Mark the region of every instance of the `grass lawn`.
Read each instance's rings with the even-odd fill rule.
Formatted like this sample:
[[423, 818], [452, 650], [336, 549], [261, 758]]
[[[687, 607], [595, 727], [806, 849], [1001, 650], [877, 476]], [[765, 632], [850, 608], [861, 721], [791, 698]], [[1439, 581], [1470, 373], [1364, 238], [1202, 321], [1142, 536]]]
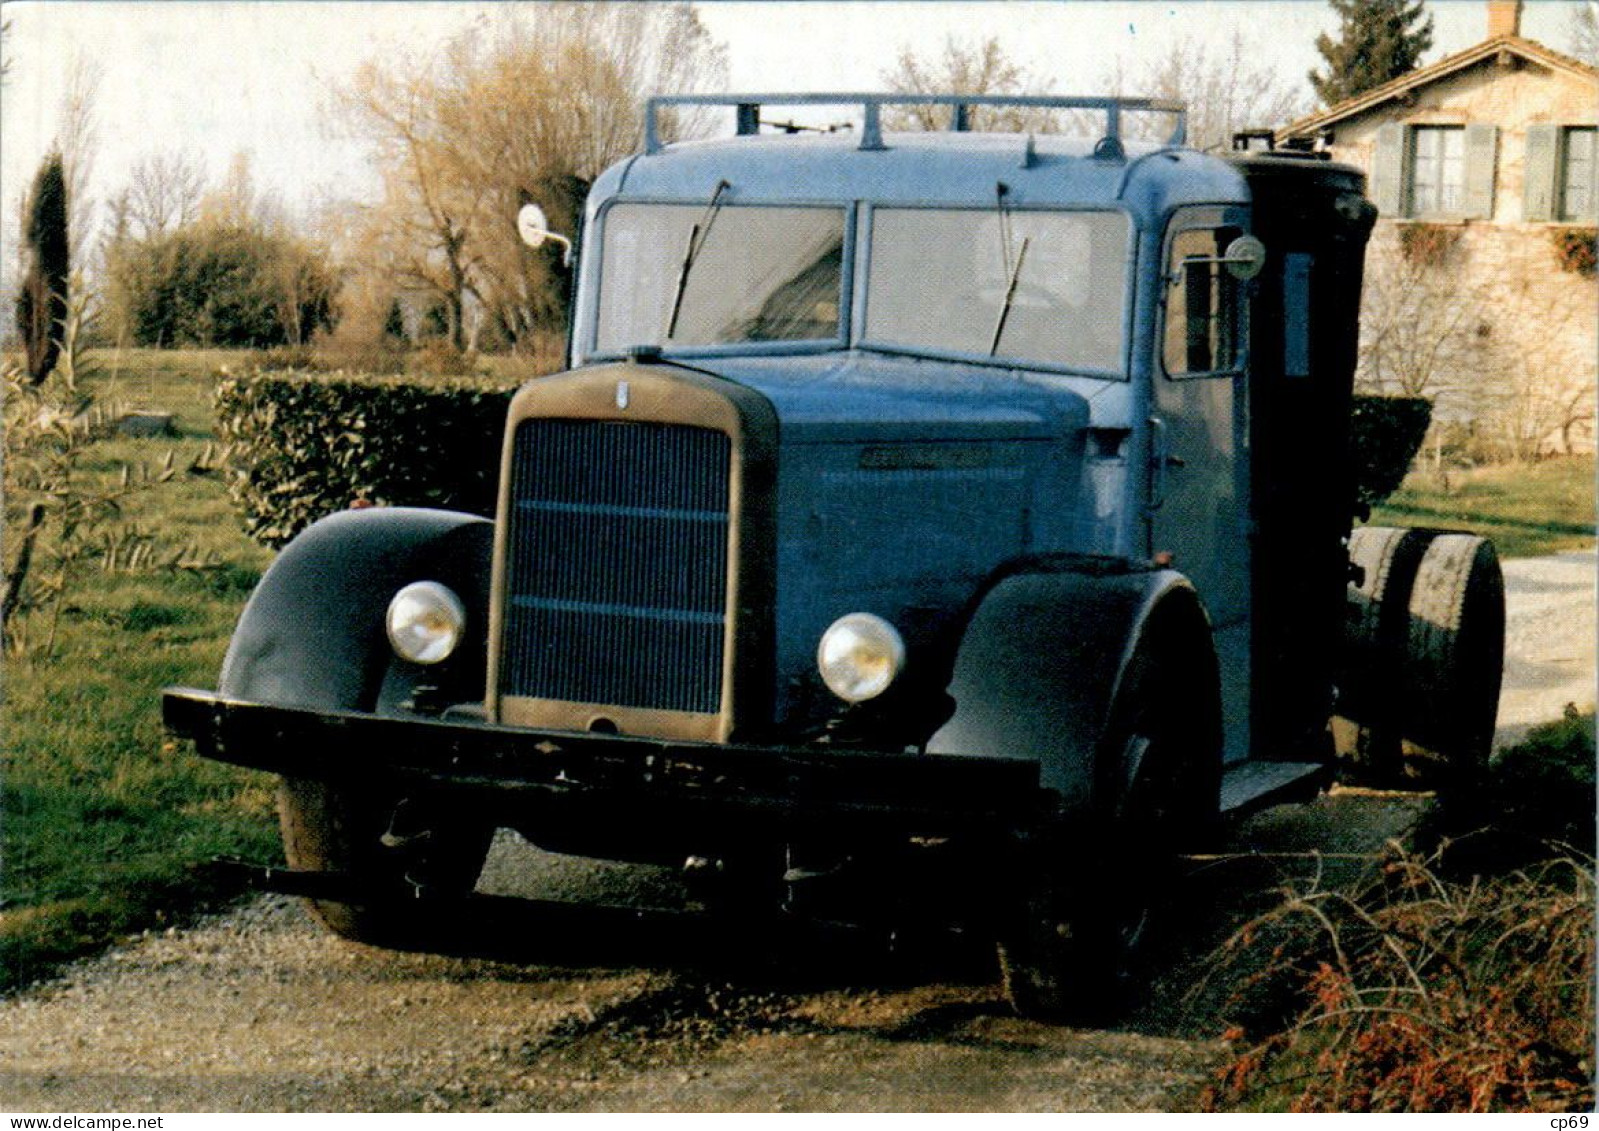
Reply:
[[1492, 539], [1501, 557], [1530, 557], [1590, 546], [1595, 542], [1595, 462], [1593, 456], [1553, 459], [1534, 464], [1499, 466], [1449, 472], [1446, 479], [1429, 470], [1413, 472], [1396, 494], [1373, 512], [1372, 524], [1396, 526], [1434, 526], [1467, 529]]
[[270, 858], [277, 853], [270, 778], [199, 759], [164, 736], [157, 691], [167, 683], [212, 686], [239, 610], [271, 556], [243, 536], [220, 475], [186, 473], [210, 438], [212, 376], [219, 364], [238, 364], [244, 355], [139, 351], [114, 368], [112, 354], [98, 356], [104, 370], [91, 385], [99, 403], [174, 411], [179, 438], [108, 441], [96, 446], [83, 466], [87, 475], [118, 477], [123, 465], [158, 467], [170, 450], [179, 473], [174, 480], [133, 495], [111, 529], [155, 536], [166, 546], [213, 554], [220, 566], [202, 570], [152, 568], [106, 574], [91, 563], [55, 614], [40, 609], [12, 628], [29, 647], [4, 659], [4, 732], [0, 747], [0, 990], [45, 975], [56, 961], [102, 944], [119, 934], [158, 925], [171, 910], [225, 894], [208, 881], [204, 864], [222, 853]]

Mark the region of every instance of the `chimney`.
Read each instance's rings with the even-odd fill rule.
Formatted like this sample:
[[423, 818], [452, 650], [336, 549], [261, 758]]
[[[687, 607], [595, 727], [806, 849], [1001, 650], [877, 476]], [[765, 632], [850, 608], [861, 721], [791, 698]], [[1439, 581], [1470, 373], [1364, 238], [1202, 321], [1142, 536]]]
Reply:
[[1522, 7], [1522, 0], [1488, 0], [1488, 38], [1492, 39], [1504, 36], [1519, 36]]

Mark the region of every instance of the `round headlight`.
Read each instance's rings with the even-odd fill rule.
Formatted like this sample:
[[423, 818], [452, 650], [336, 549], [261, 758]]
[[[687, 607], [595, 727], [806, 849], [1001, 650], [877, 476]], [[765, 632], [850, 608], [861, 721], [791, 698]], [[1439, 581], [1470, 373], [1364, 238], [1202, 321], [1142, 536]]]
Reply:
[[897, 630], [883, 618], [867, 613], [852, 613], [838, 619], [822, 635], [818, 648], [817, 661], [821, 676], [829, 689], [845, 702], [856, 703], [876, 697], [888, 688], [903, 669], [906, 654], [903, 641]]
[[448, 587], [436, 582], [424, 581], [410, 584], [399, 590], [391, 601], [386, 616], [387, 635], [396, 653], [406, 660], [420, 664], [435, 664], [449, 657], [461, 641], [466, 621], [466, 611], [460, 599]]

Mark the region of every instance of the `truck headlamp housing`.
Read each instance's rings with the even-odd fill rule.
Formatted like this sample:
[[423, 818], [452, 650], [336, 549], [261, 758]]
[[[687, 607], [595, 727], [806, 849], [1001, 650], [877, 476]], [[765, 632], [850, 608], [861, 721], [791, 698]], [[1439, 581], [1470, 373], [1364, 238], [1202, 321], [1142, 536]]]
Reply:
[[817, 663], [823, 681], [833, 693], [846, 702], [857, 703], [876, 697], [886, 691], [904, 668], [905, 647], [899, 632], [883, 618], [869, 613], [851, 613], [835, 621], [822, 635], [817, 652]]
[[461, 642], [466, 622], [465, 606], [453, 591], [438, 582], [422, 581], [407, 585], [396, 593], [387, 610], [386, 625], [388, 637], [396, 653], [403, 659], [422, 665], [436, 664], [448, 658]]

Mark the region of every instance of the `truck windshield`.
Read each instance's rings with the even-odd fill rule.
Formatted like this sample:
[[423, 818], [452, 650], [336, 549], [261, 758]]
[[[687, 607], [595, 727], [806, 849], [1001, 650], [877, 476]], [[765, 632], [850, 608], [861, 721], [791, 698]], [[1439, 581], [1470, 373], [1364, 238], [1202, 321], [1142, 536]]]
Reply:
[[1094, 373], [1118, 374], [1122, 371], [1129, 219], [1120, 212], [1062, 212], [877, 208], [873, 210], [864, 339], [871, 344], [1044, 364]]
[[597, 347], [600, 352], [618, 352], [639, 344], [708, 345], [776, 341], [839, 339], [845, 212], [837, 208], [679, 205], [624, 203], [613, 206], [604, 219], [602, 257], [603, 284], [599, 310]]

